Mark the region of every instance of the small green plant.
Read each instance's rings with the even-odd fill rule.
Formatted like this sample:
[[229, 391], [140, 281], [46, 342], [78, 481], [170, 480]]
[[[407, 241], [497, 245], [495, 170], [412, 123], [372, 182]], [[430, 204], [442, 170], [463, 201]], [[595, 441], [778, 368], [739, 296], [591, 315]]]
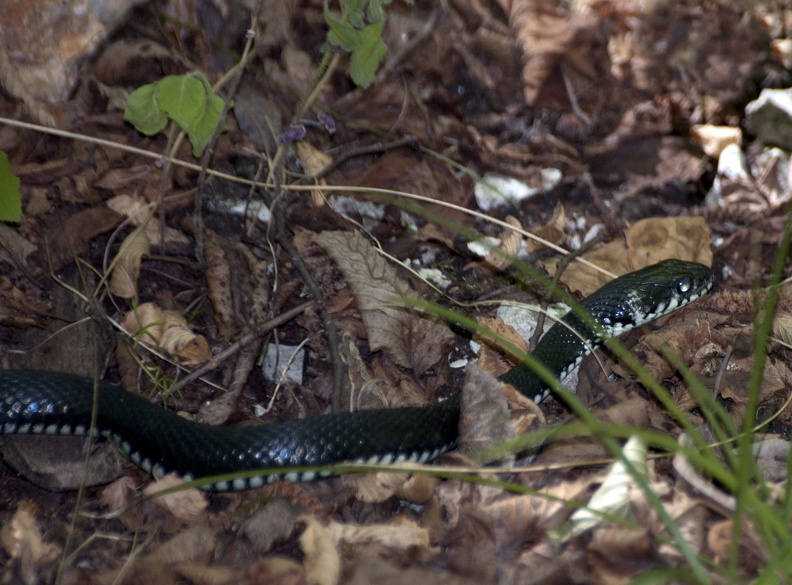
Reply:
[[0, 150], [0, 221], [11, 222], [19, 222], [21, 219], [21, 203], [20, 180], [13, 172], [10, 165], [7, 154]]
[[170, 120], [186, 133], [193, 147], [193, 156], [200, 157], [210, 140], [218, 123], [225, 104], [224, 100], [215, 93], [207, 78], [201, 72], [192, 72], [182, 75], [165, 77], [160, 81], [142, 86], [130, 95], [125, 108], [124, 119], [133, 124], [137, 130], [148, 136], [154, 135], [164, 130]]
[[[324, 1], [324, 16], [329, 28], [327, 41], [333, 47], [350, 54], [350, 74], [354, 83], [360, 87], [367, 88], [374, 80], [380, 62], [388, 50], [381, 36], [386, 18], [385, 8], [392, 0], [340, 0], [341, 14], [339, 15], [329, 8], [327, 0]], [[413, 0], [405, 0], [407, 4], [412, 4]]]

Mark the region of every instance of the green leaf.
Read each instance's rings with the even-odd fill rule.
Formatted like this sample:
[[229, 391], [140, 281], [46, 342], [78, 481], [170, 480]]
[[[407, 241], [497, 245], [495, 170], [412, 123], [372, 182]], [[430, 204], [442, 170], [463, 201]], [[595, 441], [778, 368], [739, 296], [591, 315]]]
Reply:
[[138, 131], [148, 136], [156, 135], [166, 127], [168, 121], [166, 113], [160, 107], [156, 98], [158, 83], [142, 85], [130, 95], [127, 101], [124, 112], [124, 119], [133, 124]]
[[390, 0], [373, 0], [368, 4], [367, 15], [370, 23], [375, 23], [384, 22], [386, 18], [385, 6], [391, 4]]
[[350, 75], [357, 86], [366, 88], [373, 82], [379, 63], [387, 51], [387, 47], [381, 37], [384, 21], [364, 27], [360, 32], [361, 41], [360, 46], [352, 51], [350, 63]]
[[21, 221], [21, 202], [20, 181], [18, 177], [13, 173], [6, 153], [0, 150], [0, 221], [13, 222], [17, 223]]
[[187, 74], [178, 76], [168, 76], [159, 82], [156, 98], [163, 111], [185, 132], [189, 132], [190, 128], [206, 109], [207, 95], [202, 80], [194, 75]]
[[369, 0], [341, 0], [342, 11], [345, 17], [347, 22], [355, 28], [359, 29], [363, 27], [365, 23], [364, 18], [365, 17], [364, 10]]
[[361, 32], [349, 24], [343, 21], [325, 6], [325, 18], [330, 30], [327, 37], [329, 43], [347, 52], [355, 50], [361, 43]]
[[196, 158], [200, 157], [210, 140], [216, 128], [225, 105], [224, 100], [215, 94], [207, 82], [205, 86], [207, 93], [206, 107], [199, 117], [187, 130], [187, 134], [190, 141], [193, 146], [193, 153]]

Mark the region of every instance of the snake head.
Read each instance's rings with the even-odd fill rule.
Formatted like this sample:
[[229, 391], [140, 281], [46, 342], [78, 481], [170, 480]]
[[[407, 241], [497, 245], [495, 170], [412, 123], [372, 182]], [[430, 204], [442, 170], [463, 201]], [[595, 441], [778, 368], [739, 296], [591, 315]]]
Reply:
[[699, 299], [710, 291], [713, 285], [714, 277], [711, 269], [699, 263], [669, 259], [628, 274], [609, 282], [586, 299], [582, 305], [603, 329], [606, 337], [617, 336], [635, 327], [643, 325]]

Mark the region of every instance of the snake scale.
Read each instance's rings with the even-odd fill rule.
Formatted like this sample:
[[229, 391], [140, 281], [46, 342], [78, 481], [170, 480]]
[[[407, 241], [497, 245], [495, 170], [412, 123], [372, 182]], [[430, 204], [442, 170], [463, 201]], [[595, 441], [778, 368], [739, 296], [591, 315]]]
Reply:
[[[8, 370], [0, 372], [0, 434], [85, 435], [90, 431], [114, 440], [131, 460], [154, 474], [176, 473], [187, 480], [248, 471], [261, 472], [253, 476], [230, 480], [219, 480], [205, 486], [219, 491], [255, 488], [278, 478], [305, 482], [331, 473], [322, 471], [295, 471], [291, 468], [318, 467], [344, 462], [388, 464], [399, 462], [427, 462], [455, 446], [460, 412], [459, 392], [436, 405], [339, 413], [267, 425], [240, 427], [218, 427], [187, 420], [117, 386], [88, 378], [39, 370]], [[531, 354], [562, 380], [587, 354], [608, 339], [667, 314], [700, 298], [713, 286], [712, 270], [700, 264], [676, 260], [667, 260], [610, 281], [580, 303], [590, 319], [571, 312], [546, 332]], [[548, 397], [549, 389], [527, 364], [520, 364], [499, 377], [538, 403]]]

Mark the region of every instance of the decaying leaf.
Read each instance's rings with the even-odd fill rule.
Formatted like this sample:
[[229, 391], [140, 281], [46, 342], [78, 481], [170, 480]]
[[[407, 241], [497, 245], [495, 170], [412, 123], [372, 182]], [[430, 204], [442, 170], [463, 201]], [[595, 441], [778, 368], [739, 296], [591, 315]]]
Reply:
[[40, 321], [50, 308], [48, 303], [40, 298], [40, 291], [25, 292], [13, 283], [8, 277], [0, 275], [0, 324], [13, 327], [25, 327], [38, 326]]
[[210, 296], [215, 315], [215, 320], [222, 337], [229, 338], [236, 329], [236, 321], [233, 308], [233, 300], [231, 271], [222, 245], [218, 236], [212, 230], [206, 229], [204, 233], [204, 243], [205, 247], [204, 254], [206, 261], [206, 277]]
[[111, 293], [121, 298], [128, 299], [137, 298], [137, 284], [141, 265], [142, 257], [150, 253], [149, 241], [145, 233], [145, 229], [142, 225], [136, 229], [125, 238], [115, 258], [108, 287]]
[[211, 351], [205, 339], [189, 330], [185, 318], [175, 311], [164, 311], [152, 303], [145, 303], [126, 313], [121, 325], [128, 333], [143, 342], [151, 344], [179, 358], [186, 365], [199, 365], [211, 359]]
[[[466, 371], [462, 397], [462, 409], [465, 414], [460, 422], [460, 452], [473, 455], [504, 441], [514, 438], [515, 434], [511, 422], [507, 403], [502, 391], [502, 384], [489, 374], [482, 371], [476, 366], [471, 364]], [[511, 453], [498, 459], [508, 461], [512, 460]]]
[[447, 328], [418, 314], [400, 303], [400, 298], [415, 299], [419, 298], [388, 262], [357, 232], [327, 232], [320, 233], [316, 238], [317, 243], [322, 246], [338, 265], [354, 293], [367, 330], [369, 346], [374, 351], [383, 351], [402, 367], [424, 372], [444, 357], [453, 336]]

